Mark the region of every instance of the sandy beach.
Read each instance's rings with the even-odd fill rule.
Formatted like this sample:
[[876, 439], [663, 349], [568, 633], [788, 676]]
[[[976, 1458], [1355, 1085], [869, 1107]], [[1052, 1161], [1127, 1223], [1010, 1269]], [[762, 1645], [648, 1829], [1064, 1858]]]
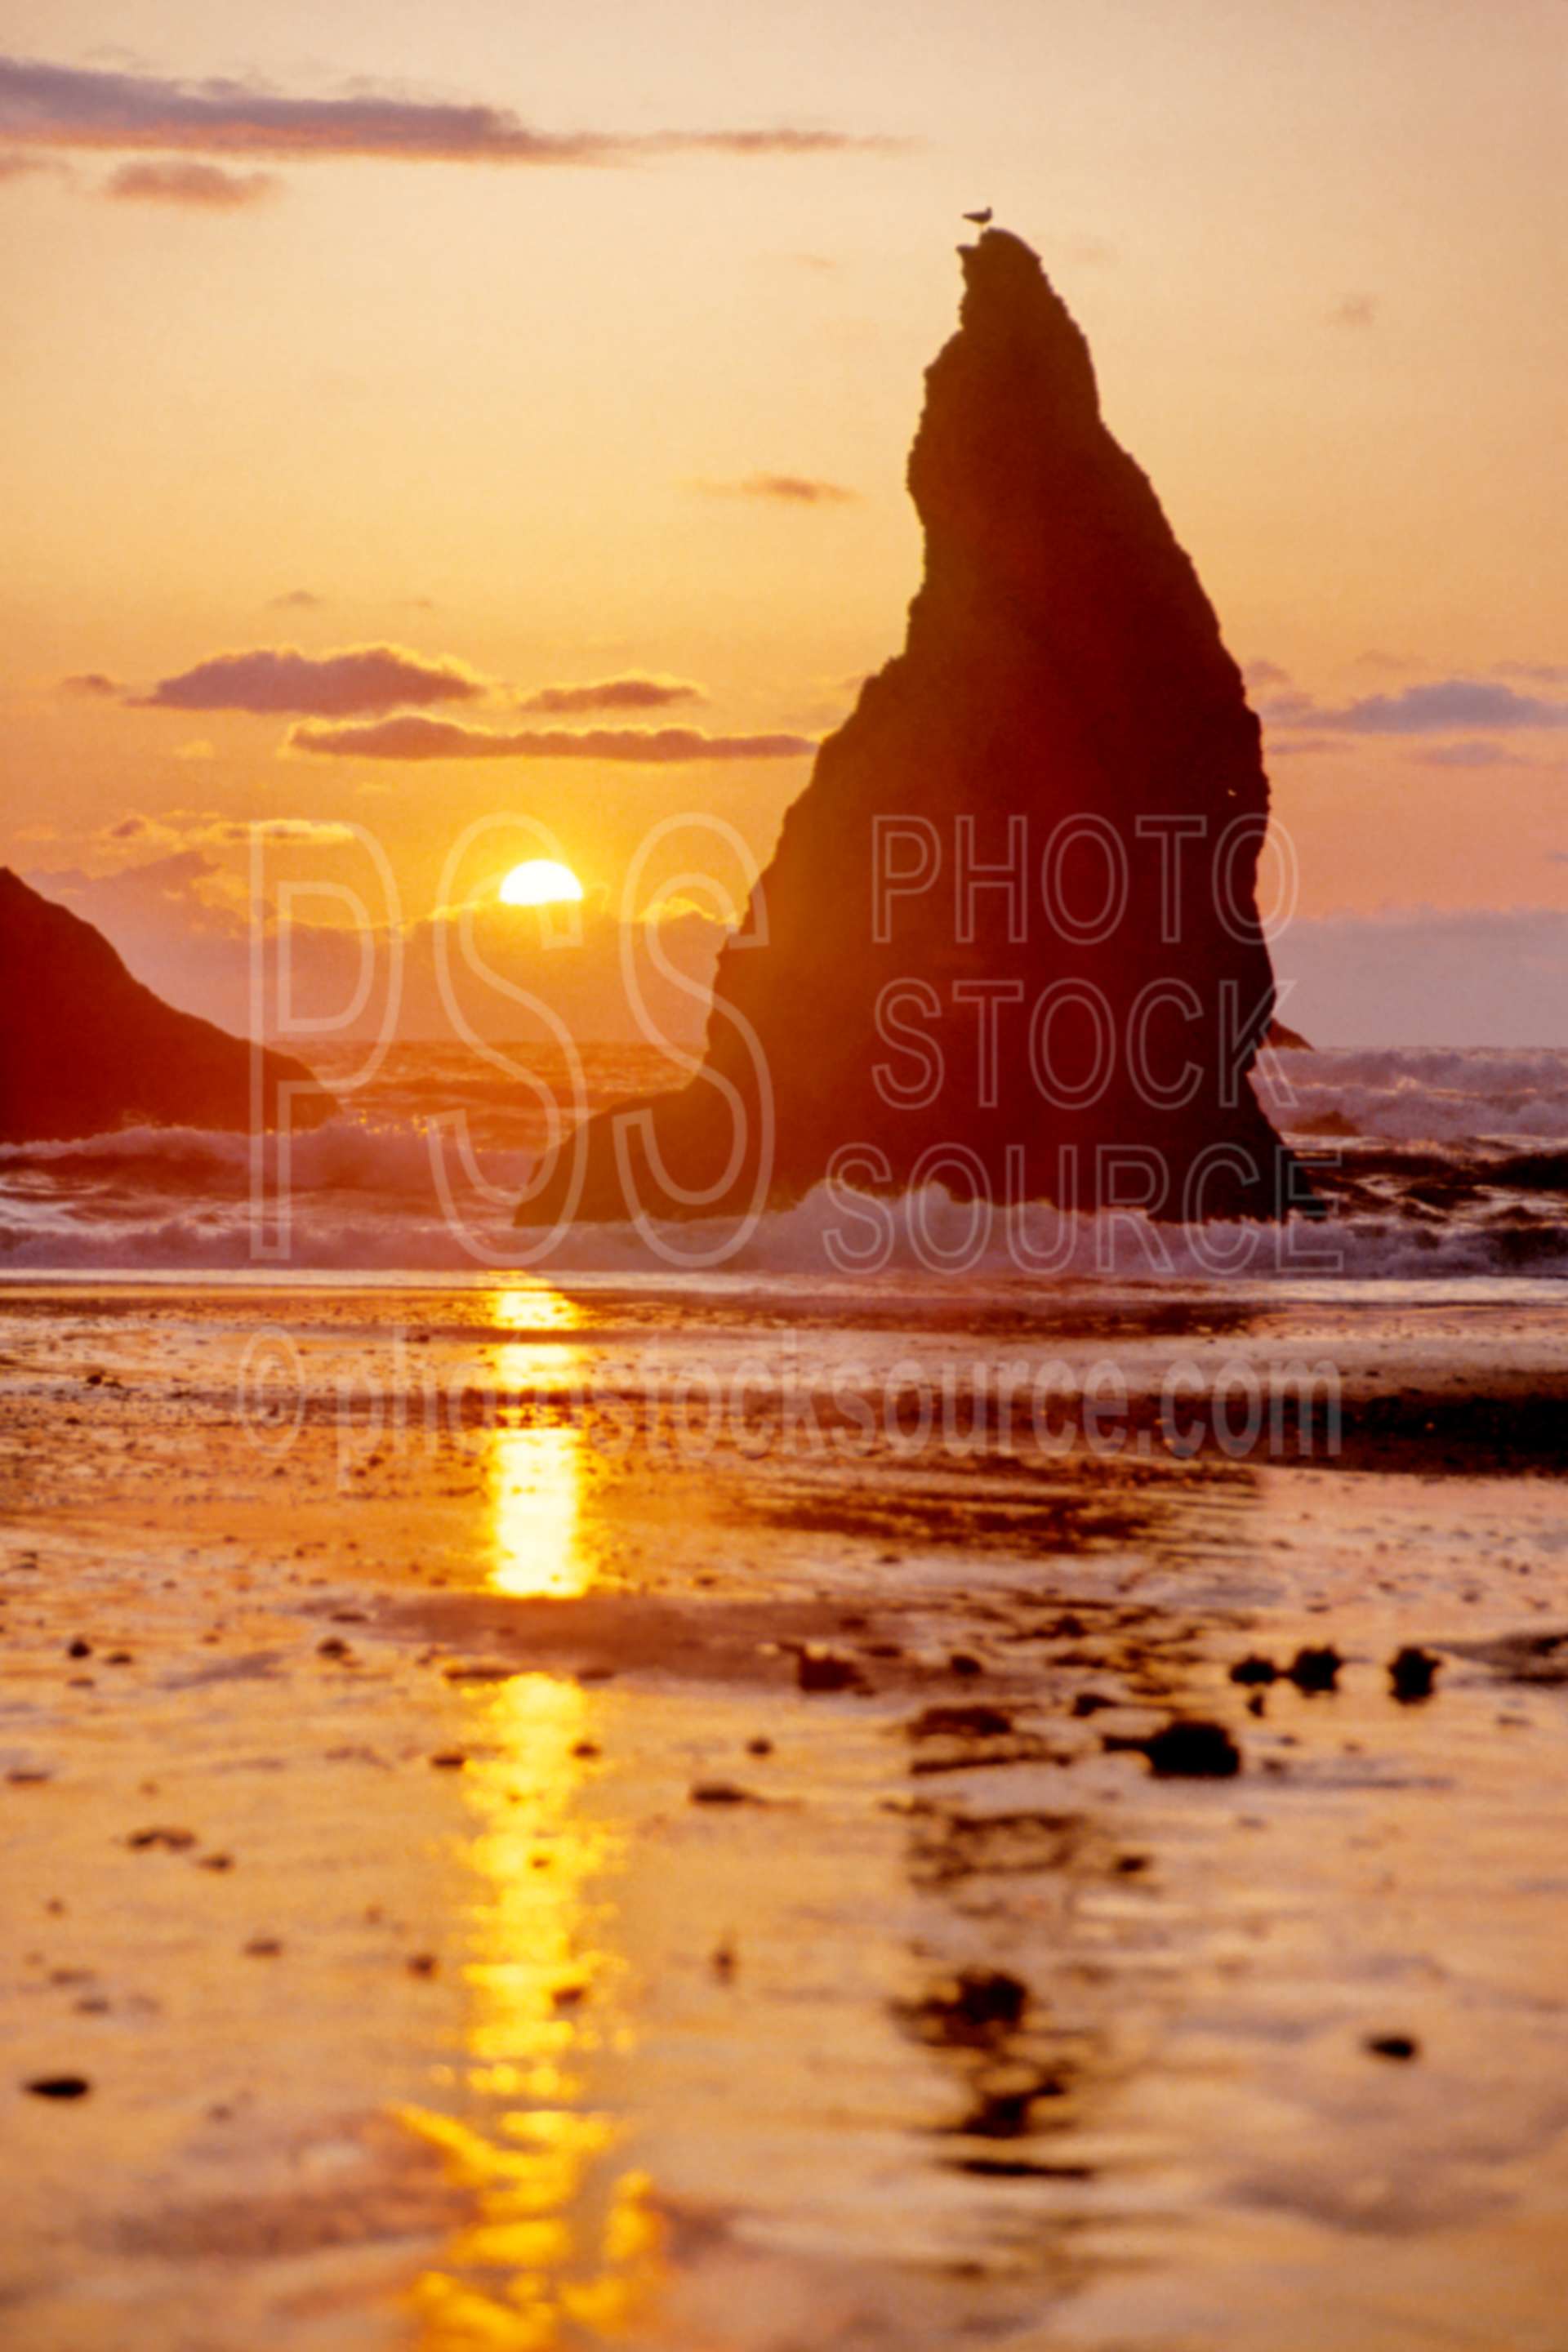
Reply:
[[388, 6], [70, 4], [21, 8], [0, 43], [0, 509], [7, 519], [0, 781], [0, 2352], [1568, 2352], [1568, 526], [1558, 490], [1568, 349], [1564, 0], [1168, 0]]
[[[1126, 1291], [1100, 1302], [963, 1288], [914, 1314], [895, 1286], [710, 1286], [702, 1299], [611, 1283], [11, 1284], [1, 1305], [0, 1761], [9, 1892], [0, 1928], [0, 2095], [6, 2105], [0, 2332], [14, 2352], [384, 2352], [621, 2345], [710, 2352], [996, 2345], [1140, 2352], [1561, 2347], [1568, 2188], [1568, 2022], [1559, 1954], [1567, 1817], [1568, 1562], [1552, 1458], [1568, 1347], [1547, 1290], [1368, 1297]], [[1069, 1410], [1050, 1444], [921, 1435], [917, 1371], [1016, 1357], [1090, 1367], [1111, 1336], [1129, 1384], [1128, 1444], [1092, 1453]], [[1338, 1454], [1167, 1448], [1157, 1436], [1163, 1369], [1181, 1354], [1257, 1372], [1332, 1356], [1344, 1373]], [[1179, 1719], [1224, 1727], [1195, 1776], [1134, 1745]], [[861, 1450], [835, 1445], [854, 1359], [860, 1396], [904, 1395]], [[1395, 1696], [1388, 1662], [1409, 1644], [1436, 1660], [1430, 1696]]]

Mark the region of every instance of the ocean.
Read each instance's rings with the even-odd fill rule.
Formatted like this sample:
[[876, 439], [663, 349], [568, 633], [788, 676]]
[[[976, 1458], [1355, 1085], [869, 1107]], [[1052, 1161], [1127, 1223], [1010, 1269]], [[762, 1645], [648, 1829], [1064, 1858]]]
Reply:
[[[938, 1190], [893, 1211], [877, 1271], [1027, 1281], [1030, 1266], [1113, 1281], [1560, 1281], [1568, 1270], [1568, 1051], [1390, 1049], [1274, 1053], [1259, 1066], [1259, 1094], [1279, 1127], [1310, 1160], [1332, 1213], [1326, 1226], [1232, 1249], [1206, 1243], [1202, 1230], [1152, 1226], [1139, 1214], [1067, 1218], [1037, 1205], [980, 1220]], [[261, 1213], [252, 1208], [252, 1152], [247, 1138], [182, 1128], [133, 1128], [78, 1141], [0, 1148], [0, 1268], [25, 1273], [474, 1273], [527, 1267], [539, 1253], [538, 1235], [510, 1231], [510, 1209], [547, 1141], [546, 1104], [513, 1076], [450, 1045], [395, 1046], [368, 1084], [344, 1096], [344, 1114], [291, 1144], [288, 1231], [277, 1227], [270, 1181]], [[822, 1189], [790, 1210], [767, 1213], [745, 1234], [699, 1224], [671, 1231], [665, 1253], [626, 1227], [583, 1228], [550, 1255], [549, 1267], [627, 1276], [700, 1267], [715, 1275], [834, 1273], [827, 1236], [847, 1230], [842, 1206]], [[600, 1045], [583, 1053], [583, 1109], [679, 1081], [680, 1072], [647, 1048]], [[574, 1098], [560, 1059], [521, 1046], [514, 1054], [563, 1104]], [[320, 1075], [337, 1085], [354, 1057], [322, 1055]], [[445, 1164], [455, 1216], [444, 1210], [437, 1167]], [[456, 1119], [472, 1150], [466, 1162], [453, 1141]]]

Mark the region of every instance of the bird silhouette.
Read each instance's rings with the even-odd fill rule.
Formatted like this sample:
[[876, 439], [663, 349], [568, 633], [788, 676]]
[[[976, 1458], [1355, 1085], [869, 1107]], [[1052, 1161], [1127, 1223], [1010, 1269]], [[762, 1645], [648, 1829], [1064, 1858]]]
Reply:
[[984, 226], [989, 224], [993, 217], [993, 207], [988, 206], [981, 210], [964, 212], [963, 218], [978, 226]]

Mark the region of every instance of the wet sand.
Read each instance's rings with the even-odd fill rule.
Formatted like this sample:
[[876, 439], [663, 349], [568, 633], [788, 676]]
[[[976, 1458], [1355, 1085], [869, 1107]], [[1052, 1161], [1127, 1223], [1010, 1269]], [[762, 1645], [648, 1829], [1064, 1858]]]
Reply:
[[[1568, 2294], [1568, 1555], [1558, 1460], [1568, 1341], [1546, 1300], [1384, 1298], [957, 1299], [946, 1317], [868, 1290], [849, 1299], [418, 1286], [49, 1287], [0, 1293], [0, 1793], [8, 1897], [0, 1914], [0, 2339], [10, 2352], [452, 2352], [623, 2344], [686, 2352], [1079, 2347], [1098, 2352], [1427, 2352], [1447, 2345], [1563, 2352]], [[1114, 1454], [879, 1430], [864, 1454], [809, 1441], [897, 1370], [976, 1350], [1121, 1363], [1131, 1443]], [[1345, 1372], [1339, 1454], [1141, 1448], [1163, 1364], [1204, 1353], [1262, 1367], [1331, 1357]], [[1175, 1718], [1222, 1725], [1241, 1764], [1231, 1777], [1163, 1775], [1137, 1745]], [[762, 1350], [742, 1418], [697, 1448], [682, 1367], [734, 1368]], [[1332, 1647], [1333, 1688], [1231, 1679], [1238, 1663]], [[1413, 1643], [1439, 1660], [1431, 1697], [1400, 1701], [1387, 1662]]]

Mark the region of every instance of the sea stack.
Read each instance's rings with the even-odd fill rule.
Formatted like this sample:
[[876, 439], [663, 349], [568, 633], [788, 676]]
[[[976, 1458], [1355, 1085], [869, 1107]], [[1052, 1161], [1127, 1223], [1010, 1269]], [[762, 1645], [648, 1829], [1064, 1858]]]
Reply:
[[964, 284], [959, 328], [931, 366], [907, 481], [925, 530], [925, 564], [903, 651], [866, 684], [852, 716], [823, 744], [742, 926], [718, 962], [704, 1063], [682, 1090], [605, 1111], [564, 1142], [518, 1211], [518, 1223], [726, 1214], [793, 1202], [829, 1174], [863, 1191], [939, 1181], [956, 1196], [1145, 1207], [1156, 1216], [1277, 1218], [1306, 1192], [1296, 1164], [1256, 1102], [1248, 1075], [1274, 1012], [1273, 977], [1254, 887], [1269, 802], [1258, 724], [1208, 599], [1143, 473], [1104, 427], [1088, 343], [1025, 242], [994, 228], [961, 250]]
[[339, 1107], [301, 1062], [270, 1049], [260, 1050], [199, 1017], [174, 1009], [133, 978], [108, 940], [89, 923], [34, 890], [9, 868], [0, 868], [0, 1142], [16, 1143], [66, 1139], [149, 1123], [241, 1130], [279, 1125], [281, 1088], [288, 1087], [286, 1120], [297, 1129], [317, 1126]]

